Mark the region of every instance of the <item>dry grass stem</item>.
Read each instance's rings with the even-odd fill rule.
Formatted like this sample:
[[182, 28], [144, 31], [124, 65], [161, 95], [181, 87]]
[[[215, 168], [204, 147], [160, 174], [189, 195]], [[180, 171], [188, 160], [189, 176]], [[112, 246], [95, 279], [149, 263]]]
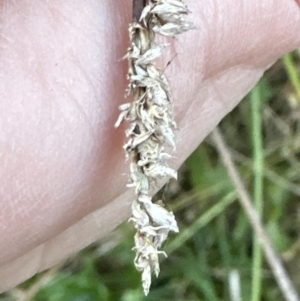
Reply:
[[158, 254], [167, 255], [159, 249], [167, 238], [170, 231], [179, 232], [178, 227], [173, 213], [168, 211], [160, 205], [152, 202], [151, 188], [158, 178], [177, 178], [177, 172], [167, 165], [166, 160], [171, 157], [165, 150], [166, 145], [175, 148], [174, 129], [176, 129], [176, 123], [174, 119], [171, 98], [171, 94], [168, 82], [162, 71], [155, 66], [155, 60], [160, 57], [168, 44], [156, 44], [155, 39], [156, 34], [173, 37], [195, 27], [184, 18], [189, 12], [182, 0], [133, 0], [133, 22], [129, 27], [130, 44], [127, 54], [129, 65], [128, 75], [129, 85], [125, 96], [133, 95], [133, 101], [120, 106], [121, 112], [115, 126], [118, 127], [125, 119], [130, 124], [126, 132], [127, 141], [124, 146], [126, 156], [130, 161], [130, 182], [128, 186], [134, 188], [136, 197], [132, 204], [132, 217], [130, 218], [136, 229], [134, 250], [136, 254], [134, 262], [136, 267], [142, 274], [142, 280], [144, 292], [147, 296], [151, 283], [151, 276], [153, 272], [157, 277], [160, 272]]
[[235, 166], [229, 150], [226, 145], [219, 130], [216, 128], [212, 134], [212, 139], [223, 161], [229, 175], [239, 195], [239, 199], [240, 203], [244, 209], [247, 216], [259, 241], [260, 242], [266, 258], [272, 270], [279, 287], [286, 301], [300, 301], [298, 294], [283, 265], [280, 258], [276, 252], [268, 235], [264, 228], [259, 216], [254, 207], [247, 191]]

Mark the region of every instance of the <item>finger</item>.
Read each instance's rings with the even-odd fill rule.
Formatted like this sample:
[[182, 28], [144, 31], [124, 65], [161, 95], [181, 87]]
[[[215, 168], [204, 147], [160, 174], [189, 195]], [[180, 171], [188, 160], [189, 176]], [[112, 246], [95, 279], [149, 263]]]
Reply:
[[[178, 135], [178, 160], [173, 164], [178, 166], [219, 121], [226, 113], [230, 111], [255, 83], [270, 64], [285, 52], [299, 46], [299, 36], [296, 29], [299, 28], [299, 11], [294, 1], [287, 1], [283, 4], [266, 0], [255, 3], [238, 2], [234, 6], [231, 1], [227, 5], [222, 1], [208, 1], [201, 7], [199, 2], [192, 2], [189, 6], [194, 13], [195, 23], [199, 25], [199, 30], [182, 36], [175, 46], [180, 58], [176, 64], [172, 64], [168, 71], [174, 92], [174, 98], [179, 100], [176, 104], [176, 112], [181, 125]], [[103, 86], [108, 85], [108, 93], [116, 93], [106, 98], [112, 101], [102, 105], [108, 116], [105, 123], [101, 124], [104, 135], [99, 137], [106, 141], [110, 137], [110, 143], [94, 147], [104, 158], [109, 158], [117, 167], [108, 172], [109, 164], [94, 164], [102, 171], [86, 178], [84, 183], [78, 182], [71, 187], [77, 189], [67, 197], [63, 194], [52, 202], [53, 195], [49, 193], [50, 205], [36, 204], [30, 213], [32, 218], [38, 212], [41, 221], [32, 219], [30, 225], [32, 230], [26, 229], [25, 233], [30, 239], [24, 247], [19, 239], [19, 248], [11, 257], [6, 253], [6, 263], [0, 275], [6, 278], [14, 272], [14, 278], [5, 283], [5, 287], [16, 284], [20, 279], [15, 271], [20, 264], [16, 258], [22, 255], [32, 264], [20, 273], [27, 277], [36, 271], [47, 266], [96, 239], [95, 226], [91, 221], [94, 217], [86, 215], [96, 208], [121, 195], [124, 191], [121, 187], [127, 180], [121, 174], [124, 170], [122, 153], [114, 150], [114, 146], [119, 144], [121, 134], [112, 132], [111, 124], [106, 124], [109, 120], [113, 121], [114, 98], [121, 93], [122, 84], [118, 85], [119, 93], [114, 92], [110, 83], [122, 82], [122, 75], [113, 72]], [[115, 225], [125, 218], [124, 207], [128, 209], [129, 194], [118, 202], [118, 207], [109, 202], [105, 210], [111, 224]], [[50, 239], [51, 248], [47, 256], [41, 251], [24, 255], [25, 251], [33, 250], [43, 243], [46, 239]], [[62, 231], [70, 226], [68, 234], [71, 238], [68, 246], [55, 244], [61, 241]], [[70, 158], [68, 163], [73, 166], [63, 180], [69, 177], [76, 169], [79, 159]], [[110, 227], [104, 227], [105, 218], [100, 218], [97, 228], [103, 236]], [[74, 222], [85, 216], [80, 225], [86, 230], [78, 234], [78, 229]], [[88, 180], [92, 182], [84, 193], [79, 194]], [[116, 18], [113, 25], [119, 24], [119, 28], [124, 27], [123, 21]], [[92, 168], [95, 161], [89, 162], [85, 159], [85, 168]], [[11, 232], [12, 238], [5, 241], [16, 243], [16, 233]], [[52, 187], [57, 187], [52, 175], [48, 180]], [[112, 33], [118, 35], [116, 30], [107, 36], [104, 44], [108, 44]], [[69, 250], [61, 256], [62, 246]], [[42, 257], [37, 261], [34, 257], [37, 253]], [[90, 231], [90, 239], [86, 240], [86, 234]], [[61, 207], [66, 209], [56, 216]], [[181, 90], [173, 84], [180, 83]], [[96, 201], [97, 196], [101, 195], [101, 201]], [[86, 150], [80, 150], [80, 154], [86, 154]], [[15, 226], [15, 231], [20, 231], [20, 227]], [[30, 205], [33, 198], [28, 197]], [[46, 210], [52, 212], [49, 217]], [[233, 44], [231, 36], [235, 37]], [[54, 225], [50, 225], [54, 218]], [[48, 250], [48, 245], [43, 248]], [[202, 130], [190, 130], [194, 128]], [[113, 11], [118, 11], [118, 7]], [[117, 14], [122, 15], [121, 11]], [[88, 202], [84, 203], [85, 198]]]
[[84, 2], [71, 0], [46, 2], [29, 0], [18, 3], [14, 1], [4, 1], [1, 13], [2, 29], [2, 38], [0, 62], [1, 81], [0, 92], [2, 109], [0, 119], [1, 135], [1, 162], [0, 177], [1, 181], [0, 198], [1, 211], [0, 226], [0, 262], [6, 262], [31, 249], [65, 229], [89, 213], [115, 198], [116, 194], [125, 190], [126, 176], [120, 177], [119, 182], [113, 182], [115, 175], [126, 169], [123, 159], [122, 148], [123, 134], [112, 129], [117, 115], [117, 101], [123, 99], [126, 74], [126, 64], [117, 61], [122, 57], [127, 46], [127, 28], [123, 26], [129, 22], [129, 5], [120, 7], [113, 1], [103, 1], [89, 0]]

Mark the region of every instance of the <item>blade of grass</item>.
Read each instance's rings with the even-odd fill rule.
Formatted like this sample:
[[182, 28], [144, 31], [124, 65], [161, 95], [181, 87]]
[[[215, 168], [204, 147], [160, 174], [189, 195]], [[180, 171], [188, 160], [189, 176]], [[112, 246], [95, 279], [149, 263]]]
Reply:
[[217, 241], [218, 242], [218, 246], [221, 257], [222, 266], [224, 266], [227, 271], [230, 267], [232, 263], [231, 253], [230, 248], [230, 243], [229, 238], [227, 234], [228, 228], [227, 221], [225, 215], [222, 214], [218, 219], [217, 224], [218, 233], [218, 237], [219, 237]]
[[291, 53], [290, 53], [283, 56], [283, 60], [285, 68], [288, 74], [288, 76], [290, 80], [293, 85], [295, 90], [298, 97], [298, 101], [300, 104], [300, 78], [296, 67], [293, 61]]
[[[217, 242], [220, 255], [221, 265], [224, 269], [226, 274], [230, 274], [230, 271], [232, 263], [232, 258], [230, 249], [230, 245], [231, 243], [229, 238], [227, 234], [228, 232], [228, 226], [227, 222], [228, 222], [226, 217], [225, 214], [221, 214], [218, 218], [217, 223], [217, 236], [218, 234]], [[227, 286], [227, 276], [222, 279], [224, 285], [223, 292], [223, 300], [226, 299], [228, 287]]]
[[[257, 211], [260, 216], [262, 216], [263, 208], [263, 190], [264, 158], [262, 130], [261, 105], [261, 98], [260, 85], [258, 84], [252, 91], [250, 95], [251, 102], [252, 136], [253, 151], [254, 173], [254, 203]], [[261, 300], [262, 282], [262, 252], [261, 247], [256, 235], [253, 235], [253, 251], [252, 274], [252, 292], [251, 301], [257, 301]]]
[[197, 219], [191, 226], [187, 228], [183, 231], [173, 240], [166, 247], [168, 253], [172, 252], [181, 246], [186, 241], [193, 236], [198, 231], [216, 217], [224, 211], [236, 198], [236, 192], [231, 192], [226, 195], [226, 196]]

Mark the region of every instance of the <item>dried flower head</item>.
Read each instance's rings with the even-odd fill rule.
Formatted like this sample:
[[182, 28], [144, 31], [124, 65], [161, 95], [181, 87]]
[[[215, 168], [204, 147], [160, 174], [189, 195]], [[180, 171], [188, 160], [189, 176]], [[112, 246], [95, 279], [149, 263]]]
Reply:
[[175, 148], [174, 129], [176, 129], [171, 100], [171, 94], [168, 82], [162, 71], [155, 66], [155, 59], [161, 56], [168, 44], [156, 45], [155, 38], [156, 33], [172, 37], [195, 27], [184, 18], [189, 12], [182, 0], [134, 0], [134, 7], [133, 11], [134, 21], [129, 27], [130, 45], [126, 56], [129, 63], [128, 77], [129, 85], [126, 91], [126, 96], [132, 94], [133, 102], [124, 104], [119, 107], [121, 112], [115, 125], [117, 128], [125, 119], [130, 124], [125, 133], [127, 138], [124, 148], [126, 155], [130, 160], [130, 182], [127, 186], [135, 188], [136, 199], [132, 202], [132, 217], [130, 218], [136, 229], [134, 250], [136, 254], [134, 262], [137, 269], [142, 272], [142, 280], [144, 292], [147, 296], [151, 283], [151, 272], [158, 276], [160, 270], [158, 258], [160, 254], [166, 256], [165, 252], [159, 250], [171, 231], [175, 232], [179, 231], [174, 215], [163, 207], [153, 203], [150, 194], [151, 185], [159, 178], [177, 178], [177, 172], [168, 166], [165, 160], [172, 157], [164, 151], [164, 144]]

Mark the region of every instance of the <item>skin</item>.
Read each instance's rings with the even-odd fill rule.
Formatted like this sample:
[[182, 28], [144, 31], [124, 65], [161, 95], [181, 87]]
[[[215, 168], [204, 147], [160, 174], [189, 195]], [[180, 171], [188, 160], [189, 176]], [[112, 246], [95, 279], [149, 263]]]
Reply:
[[[113, 126], [118, 116], [118, 105], [125, 102], [123, 94], [126, 87], [126, 61], [118, 60], [125, 54], [128, 43], [127, 27], [131, 17], [131, 1], [68, 0], [20, 1], [1, 0], [0, 9], [1, 44], [0, 49], [0, 184], [0, 292], [13, 287], [36, 273], [49, 267], [105, 235], [130, 216], [130, 205], [133, 195], [131, 190], [126, 189], [128, 168], [122, 148], [125, 125], [116, 130]], [[266, 69], [285, 53], [300, 46], [300, 4], [298, 0], [227, 0], [187, 0], [188, 6], [193, 13], [190, 18], [199, 28], [180, 36], [164, 54], [165, 60], [161, 62], [162, 68], [177, 53], [176, 57], [166, 71], [172, 87], [175, 112], [179, 127], [177, 134], [177, 151], [171, 164], [176, 169], [212, 130], [227, 113], [231, 111], [256, 83]]]

